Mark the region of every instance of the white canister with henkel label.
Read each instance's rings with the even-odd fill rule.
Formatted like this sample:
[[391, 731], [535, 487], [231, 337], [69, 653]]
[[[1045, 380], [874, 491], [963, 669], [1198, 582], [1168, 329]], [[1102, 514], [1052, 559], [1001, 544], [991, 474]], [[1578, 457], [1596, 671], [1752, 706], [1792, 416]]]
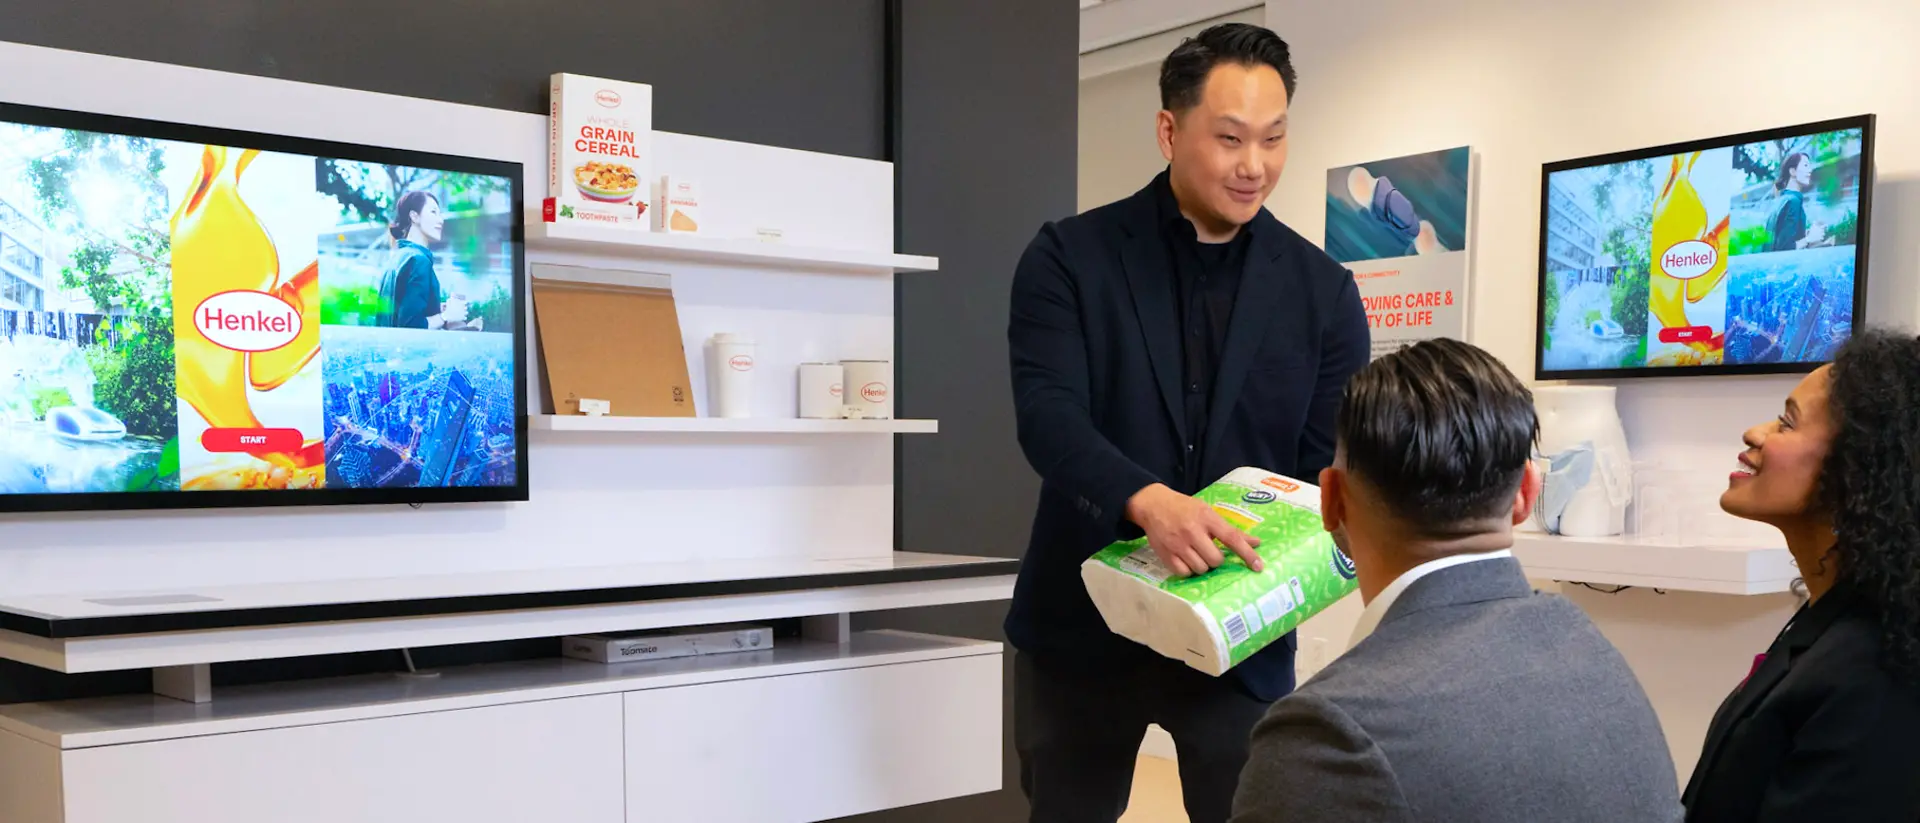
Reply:
[[747, 418], [751, 416], [753, 380], [756, 369], [754, 340], [744, 335], [720, 332], [712, 337], [713, 362], [711, 391], [714, 417], [727, 418]]
[[841, 363], [844, 370], [845, 404], [865, 410], [865, 417], [869, 419], [891, 419], [893, 415], [893, 369], [891, 361], [863, 360], [848, 360]]
[[838, 363], [803, 363], [799, 368], [799, 417], [806, 419], [837, 419], [843, 416], [842, 409], [845, 404], [844, 395], [844, 368]]

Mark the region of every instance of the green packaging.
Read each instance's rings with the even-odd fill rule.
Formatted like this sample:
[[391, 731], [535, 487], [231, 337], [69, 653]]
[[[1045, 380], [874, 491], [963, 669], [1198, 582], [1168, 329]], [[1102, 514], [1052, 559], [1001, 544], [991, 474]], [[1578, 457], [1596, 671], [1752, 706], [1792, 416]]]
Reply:
[[1176, 578], [1147, 546], [1145, 538], [1120, 542], [1101, 550], [1082, 565], [1082, 577], [1095, 604], [1111, 630], [1208, 674], [1221, 675], [1355, 590], [1356, 573], [1351, 559], [1336, 547], [1320, 518], [1318, 486], [1256, 468], [1238, 468], [1194, 496], [1215, 508], [1228, 522], [1258, 538], [1265, 571], [1254, 572], [1232, 552], [1224, 550], [1225, 564], [1198, 577]]

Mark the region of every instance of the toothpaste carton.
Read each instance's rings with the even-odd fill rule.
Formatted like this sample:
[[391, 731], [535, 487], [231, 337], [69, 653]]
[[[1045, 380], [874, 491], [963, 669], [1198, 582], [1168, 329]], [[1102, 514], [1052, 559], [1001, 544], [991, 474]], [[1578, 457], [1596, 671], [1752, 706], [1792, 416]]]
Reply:
[[656, 230], [669, 233], [696, 234], [700, 232], [700, 204], [699, 187], [694, 181], [678, 176], [668, 176], [661, 179], [660, 202], [656, 210]]
[[1230, 523], [1260, 539], [1265, 570], [1256, 574], [1230, 551], [1223, 566], [1198, 576], [1177, 579], [1148, 547], [1144, 538], [1113, 544], [1083, 563], [1081, 577], [1110, 630], [1213, 676], [1222, 674], [1357, 589], [1355, 567], [1324, 529], [1319, 510], [1318, 487], [1256, 468], [1239, 468], [1195, 495], [1210, 505]]

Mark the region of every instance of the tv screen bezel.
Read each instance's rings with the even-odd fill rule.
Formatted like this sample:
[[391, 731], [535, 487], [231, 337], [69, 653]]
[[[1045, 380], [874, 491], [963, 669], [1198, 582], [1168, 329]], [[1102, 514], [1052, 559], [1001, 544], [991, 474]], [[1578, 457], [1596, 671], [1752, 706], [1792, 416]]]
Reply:
[[1874, 177], [1875, 114], [1865, 114], [1547, 163], [1541, 172], [1536, 291], [1536, 310], [1534, 379], [1539, 380], [1595, 380], [1805, 374], [1817, 369], [1826, 361], [1735, 365], [1558, 370], [1548, 370], [1545, 365], [1545, 310], [1549, 272], [1547, 250], [1551, 179], [1554, 173], [1800, 136], [1852, 129], [1861, 129], [1861, 189], [1857, 212], [1853, 298], [1854, 327], [1858, 329], [1866, 309]]
[[526, 274], [525, 167], [523, 163], [248, 131], [90, 112], [25, 105], [0, 101], [0, 122], [132, 136], [192, 144], [199, 144], [502, 177], [510, 181], [513, 283], [516, 483], [506, 486], [353, 489], [102, 492], [0, 494], [0, 513], [233, 508], [450, 503], [516, 502], [529, 500], [529, 405], [527, 338], [528, 291]]

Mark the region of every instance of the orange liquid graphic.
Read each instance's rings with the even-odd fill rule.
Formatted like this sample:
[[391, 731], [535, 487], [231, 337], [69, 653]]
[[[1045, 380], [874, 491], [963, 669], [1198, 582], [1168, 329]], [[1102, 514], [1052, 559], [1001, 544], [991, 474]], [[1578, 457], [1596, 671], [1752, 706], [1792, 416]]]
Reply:
[[[238, 192], [240, 178], [259, 152], [207, 146], [188, 194], [170, 220], [177, 382], [179, 396], [213, 428], [262, 428], [251, 406], [247, 389], [274, 391], [309, 365], [319, 353], [318, 269], [316, 260], [287, 281], [280, 281], [279, 255], [269, 233]], [[271, 293], [300, 312], [303, 322], [300, 334], [287, 346], [251, 355], [218, 346], [201, 333], [192, 317], [197, 307], [210, 296], [237, 289]], [[210, 467], [183, 468], [182, 489], [316, 488], [324, 484], [323, 441], [313, 440], [294, 451], [258, 455], [218, 454]]]
[[[1709, 231], [1707, 211], [1689, 177], [1700, 153], [1673, 156], [1667, 180], [1653, 208], [1649, 309], [1662, 328], [1679, 329], [1708, 324], [1689, 321], [1686, 307], [1703, 299], [1714, 291], [1726, 274], [1729, 218], [1725, 216]], [[1683, 241], [1702, 241], [1715, 249], [1713, 267], [1698, 277], [1684, 281], [1666, 274], [1659, 262], [1666, 250]], [[1654, 365], [1705, 365], [1722, 363], [1725, 337], [1723, 332], [1708, 340], [1687, 342], [1689, 353], [1662, 355]]]

